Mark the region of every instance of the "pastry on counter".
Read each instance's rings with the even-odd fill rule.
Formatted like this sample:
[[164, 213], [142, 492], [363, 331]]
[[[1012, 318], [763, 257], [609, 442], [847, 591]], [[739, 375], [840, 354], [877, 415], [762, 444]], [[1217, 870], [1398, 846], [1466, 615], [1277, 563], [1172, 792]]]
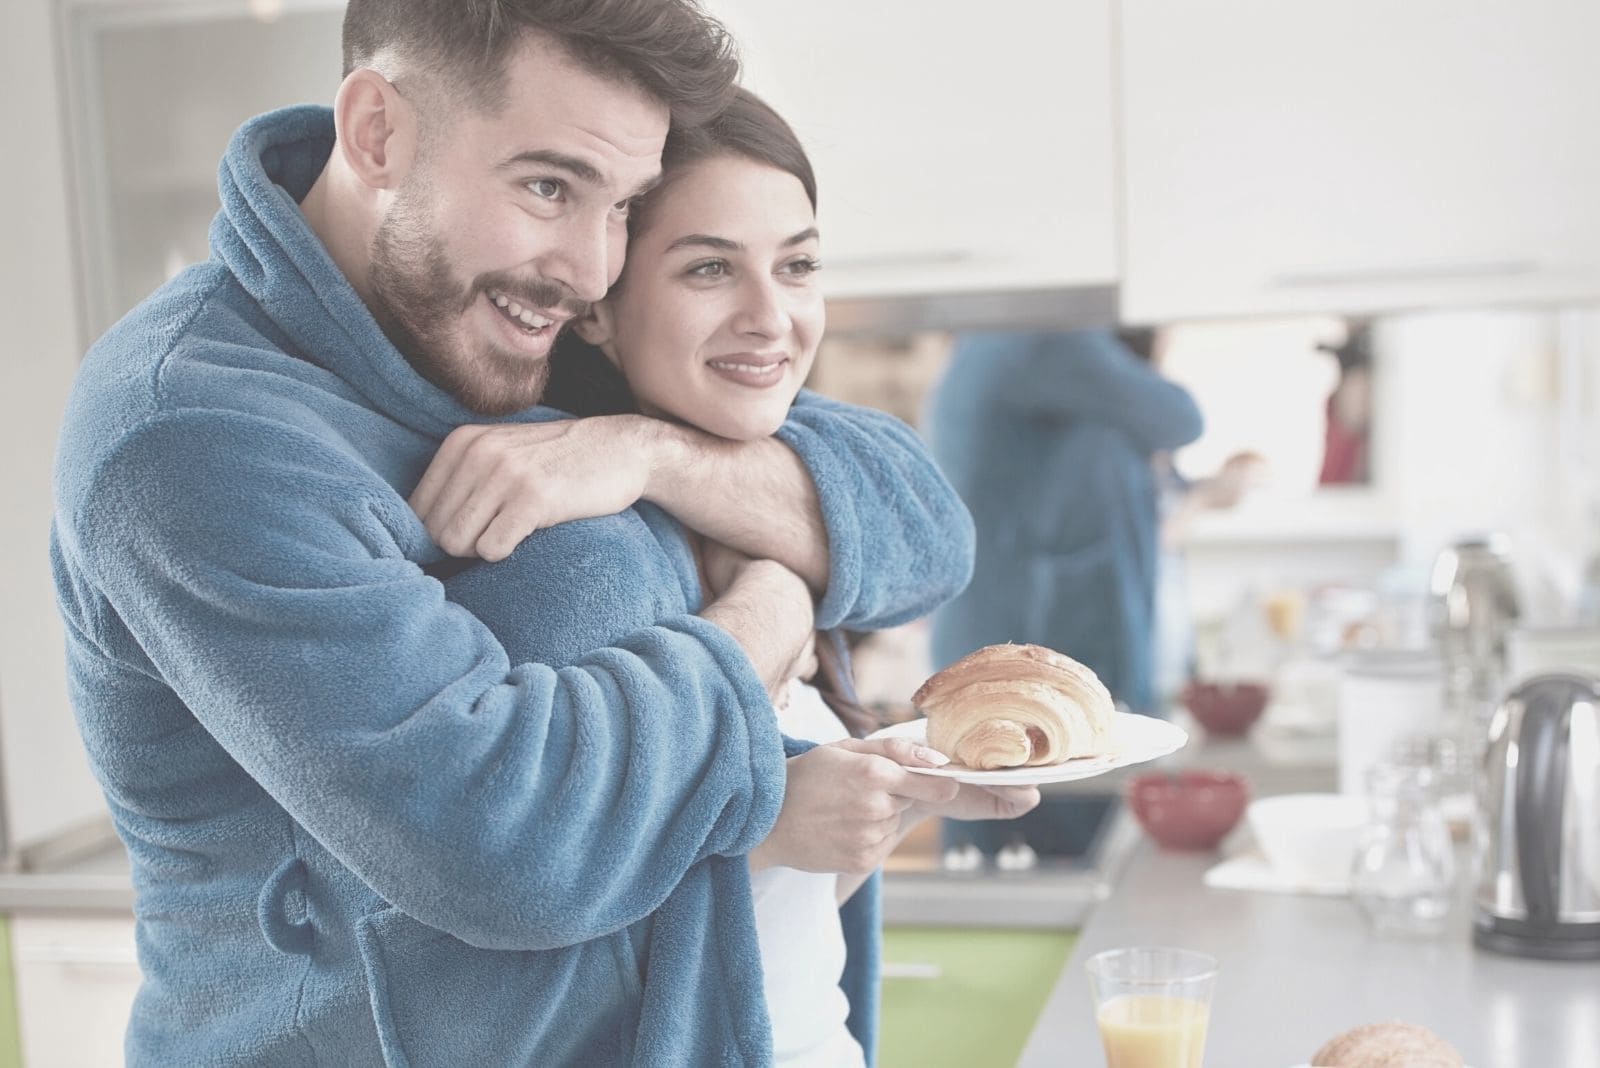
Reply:
[[1345, 1032], [1326, 1043], [1315, 1053], [1310, 1062], [1313, 1068], [1463, 1068], [1462, 1058], [1449, 1043], [1423, 1026], [1397, 1021], [1363, 1025]]
[[1091, 669], [1065, 655], [1037, 645], [1002, 644], [979, 649], [930, 677], [913, 696], [913, 705], [927, 717], [927, 743], [960, 764], [982, 770], [1058, 764], [1073, 758], [1105, 754], [1112, 746], [1112, 728], [1115, 712], [1111, 695]]

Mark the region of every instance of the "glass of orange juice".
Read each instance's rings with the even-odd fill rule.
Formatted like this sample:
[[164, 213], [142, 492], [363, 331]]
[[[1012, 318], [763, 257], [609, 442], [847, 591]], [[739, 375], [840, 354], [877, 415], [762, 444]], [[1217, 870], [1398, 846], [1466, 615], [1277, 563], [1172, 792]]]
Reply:
[[1212, 997], [1218, 966], [1216, 959], [1204, 953], [1168, 947], [1137, 947], [1104, 951], [1090, 958], [1086, 966], [1108, 1068], [1201, 1068]]

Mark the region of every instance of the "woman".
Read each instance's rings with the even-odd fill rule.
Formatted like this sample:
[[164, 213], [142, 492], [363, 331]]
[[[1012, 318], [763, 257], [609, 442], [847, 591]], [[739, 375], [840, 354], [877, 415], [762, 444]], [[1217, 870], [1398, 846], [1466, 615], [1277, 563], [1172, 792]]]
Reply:
[[[584, 417], [633, 411], [689, 424], [735, 441], [769, 437], [781, 426], [814, 361], [824, 322], [823, 298], [817, 284], [819, 237], [814, 221], [816, 188], [809, 161], [786, 123], [751, 94], [743, 92], [714, 124], [675, 140], [663, 155], [663, 183], [634, 210], [627, 263], [616, 286], [575, 329], [586, 345], [566, 345], [554, 358], [546, 403]], [[838, 907], [858, 885], [840, 886], [843, 877], [774, 866], [758, 851], [751, 855], [751, 887], [776, 1064], [863, 1065], [862, 1045], [846, 1026], [851, 1006], [839, 982], [846, 965], [846, 944]], [[780, 728], [788, 737], [828, 744], [869, 726], [836, 670], [829, 673], [841, 715], [823, 701], [817, 688], [797, 681], [778, 699]], [[703, 575], [722, 549], [695, 538]], [[824, 656], [842, 647], [833, 635], [821, 635]]]
[[[817, 281], [819, 238], [815, 224], [816, 185], [806, 156], [785, 122], [749, 93], [742, 93], [715, 124], [673, 136], [663, 157], [663, 182], [634, 208], [626, 267], [617, 284], [555, 356], [545, 403], [584, 417], [635, 412], [688, 424], [732, 440], [769, 437], [783, 424], [815, 357], [825, 320]], [[776, 1064], [845, 1066], [866, 1063], [875, 1027], [877, 928], [875, 881], [859, 894], [864, 878], [796, 869], [804, 863], [769, 837], [737, 872], [719, 871], [722, 908], [732, 909], [747, 894], [754, 914], [743, 926], [759, 957]], [[848, 697], [836, 635], [819, 635], [818, 659], [834, 668], [821, 674], [835, 697], [830, 707], [814, 687], [792, 682], [778, 712], [792, 771], [785, 805], [801, 794], [793, 769], [810, 742], [838, 743], [869, 726]], [[473, 569], [447, 583], [451, 597], [467, 603], [504, 638], [516, 619], [495, 606], [491, 587], [520, 580], [502, 564]], [[1005, 794], [967, 788], [939, 812], [960, 817], [1015, 815], [1037, 801], [1032, 789]], [[714, 596], [734, 557], [729, 549], [690, 536], [706, 598]], [[901, 801], [895, 816], [900, 836], [930, 810]], [[558, 538], [578, 523], [534, 535]], [[644, 964], [646, 1000], [655, 969]], [[829, 833], [819, 809], [817, 833]]]

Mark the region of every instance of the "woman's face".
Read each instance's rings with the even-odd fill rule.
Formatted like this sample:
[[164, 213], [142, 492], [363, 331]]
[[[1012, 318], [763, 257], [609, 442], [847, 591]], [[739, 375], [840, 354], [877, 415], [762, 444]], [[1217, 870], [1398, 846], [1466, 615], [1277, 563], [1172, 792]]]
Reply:
[[784, 171], [740, 157], [720, 156], [698, 162], [672, 181], [652, 205], [647, 224], [630, 242], [622, 281], [595, 310], [605, 352], [620, 368], [643, 412], [678, 420], [723, 437], [745, 441], [771, 435], [782, 423], [811, 366], [824, 326], [824, 304], [815, 276], [819, 247], [813, 209], [799, 180]]

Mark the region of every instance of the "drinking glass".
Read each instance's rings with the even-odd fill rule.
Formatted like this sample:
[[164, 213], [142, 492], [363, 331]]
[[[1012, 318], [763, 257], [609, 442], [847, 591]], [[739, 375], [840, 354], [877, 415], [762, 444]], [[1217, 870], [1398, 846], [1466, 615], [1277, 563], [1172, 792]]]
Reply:
[[1201, 952], [1168, 947], [1136, 947], [1104, 951], [1090, 958], [1086, 966], [1108, 1068], [1201, 1068], [1212, 996], [1218, 967], [1216, 959]]
[[1431, 767], [1381, 764], [1368, 769], [1367, 782], [1371, 818], [1364, 831], [1352, 866], [1351, 895], [1376, 932], [1386, 935], [1437, 935], [1445, 928], [1454, 895], [1455, 870], [1452, 840], [1437, 799], [1437, 776]]

